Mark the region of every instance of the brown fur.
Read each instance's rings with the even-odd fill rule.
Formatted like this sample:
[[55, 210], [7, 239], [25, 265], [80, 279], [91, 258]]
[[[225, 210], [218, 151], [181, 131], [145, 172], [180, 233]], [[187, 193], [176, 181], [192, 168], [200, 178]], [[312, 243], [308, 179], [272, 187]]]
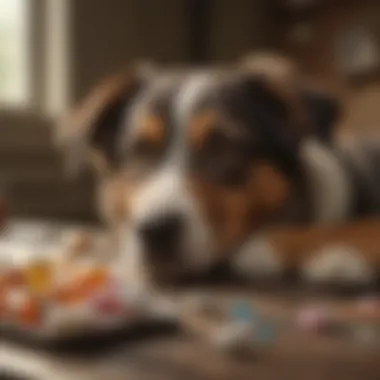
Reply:
[[376, 217], [368, 219], [354, 221], [337, 225], [331, 225], [295, 227], [290, 226], [272, 230], [267, 232], [267, 239], [276, 249], [282, 255], [280, 256], [287, 268], [300, 268], [305, 261], [322, 249], [334, 245], [342, 245], [356, 249], [374, 268], [380, 268], [380, 257], [379, 253], [380, 241], [380, 219]]
[[275, 214], [281, 211], [284, 207], [291, 194], [291, 185], [285, 176], [269, 163], [261, 162], [252, 166], [250, 170], [249, 180], [245, 185], [238, 188], [225, 188], [208, 183], [204, 180], [198, 179], [194, 179], [190, 185], [201, 205], [211, 226], [219, 244], [216, 250], [217, 254], [224, 254], [227, 250], [230, 254], [233, 248], [256, 227], [261, 225]]
[[106, 219], [109, 224], [117, 225], [126, 220], [128, 212], [128, 208], [125, 201], [126, 193], [125, 185], [124, 185], [122, 177], [118, 175], [113, 175], [115, 176], [110, 176], [99, 181], [98, 196], [98, 205], [100, 213]]
[[150, 115], [141, 121], [138, 132], [139, 133], [138, 138], [139, 139], [150, 142], [154, 144], [160, 145], [162, 146], [164, 141], [165, 135], [164, 121], [159, 117], [154, 115]]
[[257, 54], [244, 58], [242, 66], [251, 75], [263, 78], [269, 91], [273, 93], [287, 105], [291, 119], [289, 125], [294, 128], [291, 132], [301, 136], [311, 131], [311, 122], [300, 101], [301, 100], [299, 92], [300, 89], [301, 75], [300, 71], [292, 61], [283, 56], [272, 54]]
[[137, 85], [137, 80], [132, 70], [126, 70], [102, 81], [73, 111], [59, 126], [56, 132], [56, 139], [59, 146], [64, 149], [68, 155], [70, 166], [70, 172], [76, 173], [83, 165], [83, 161], [89, 161], [94, 165], [95, 169], [100, 170], [103, 176], [109, 169], [109, 163], [103, 151], [92, 146], [89, 140], [94, 131], [95, 126], [102, 114], [106, 113], [114, 104], [121, 100], [128, 88], [130, 92], [134, 92]]
[[214, 130], [220, 118], [215, 110], [208, 110], [196, 116], [193, 119], [190, 123], [189, 130], [189, 137], [188, 135], [190, 145], [197, 149], [201, 148], [204, 144], [207, 138], [208, 134]]

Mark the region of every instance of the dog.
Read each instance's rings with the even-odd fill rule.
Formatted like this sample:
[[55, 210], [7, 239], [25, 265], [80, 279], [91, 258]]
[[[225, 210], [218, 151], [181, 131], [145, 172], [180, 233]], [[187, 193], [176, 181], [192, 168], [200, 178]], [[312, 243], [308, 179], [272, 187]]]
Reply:
[[380, 231], [379, 209], [380, 205], [380, 144], [348, 141], [336, 142], [333, 136], [340, 109], [338, 99], [304, 84], [290, 66], [285, 70], [276, 70], [265, 60], [250, 59], [230, 67], [170, 70], [159, 68], [146, 70], [133, 68], [104, 80], [59, 128], [59, 142], [76, 168], [90, 164], [98, 175], [100, 211], [107, 223], [122, 241], [124, 256], [128, 257], [125, 267], [142, 281], [177, 278], [191, 272], [199, 272], [225, 260], [243, 278], [274, 278], [294, 269], [307, 281], [325, 284], [332, 282], [351, 286], [371, 283], [376, 279], [380, 262], [379, 248], [374, 242]]

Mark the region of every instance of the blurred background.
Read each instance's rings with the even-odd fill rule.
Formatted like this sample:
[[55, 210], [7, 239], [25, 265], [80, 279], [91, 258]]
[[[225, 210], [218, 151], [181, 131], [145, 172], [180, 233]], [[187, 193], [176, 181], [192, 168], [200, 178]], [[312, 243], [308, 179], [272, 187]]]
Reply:
[[354, 128], [359, 131], [380, 126], [380, 1], [289, 0], [0, 0], [0, 182], [7, 188], [12, 212], [18, 216], [89, 220], [94, 218], [93, 182], [89, 174], [73, 182], [65, 179], [61, 157], [51, 142], [51, 128], [55, 121], [87, 93], [99, 79], [131, 61], [147, 60], [167, 64], [200, 64], [216, 62], [232, 62], [251, 52], [274, 51], [288, 55], [314, 80], [342, 97], [344, 110], [339, 129], [343, 131]]

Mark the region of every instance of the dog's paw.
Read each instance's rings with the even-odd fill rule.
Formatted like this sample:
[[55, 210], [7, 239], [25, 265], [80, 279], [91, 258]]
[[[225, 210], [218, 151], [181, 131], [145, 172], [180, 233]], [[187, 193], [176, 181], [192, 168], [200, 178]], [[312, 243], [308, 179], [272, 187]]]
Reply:
[[234, 261], [234, 269], [237, 275], [241, 276], [248, 279], [263, 278], [271, 278], [279, 276], [283, 270], [283, 265], [279, 254], [275, 247], [264, 237], [254, 238], [244, 245], [237, 255]]
[[375, 279], [375, 273], [373, 269], [360, 252], [353, 247], [342, 245], [330, 245], [314, 253], [306, 262], [302, 269], [303, 276], [308, 281], [319, 284], [333, 284], [347, 286], [351, 286], [366, 285], [372, 283]]

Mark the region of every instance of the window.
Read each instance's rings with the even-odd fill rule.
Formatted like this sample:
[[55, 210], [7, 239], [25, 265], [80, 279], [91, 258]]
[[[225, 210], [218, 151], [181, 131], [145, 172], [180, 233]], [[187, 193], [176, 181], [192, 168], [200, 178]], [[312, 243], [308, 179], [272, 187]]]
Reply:
[[30, 84], [31, 58], [29, 52], [29, 40], [30, 30], [29, 25], [30, 17], [29, 0], [0, 0], [0, 104], [17, 104], [29, 102]]

